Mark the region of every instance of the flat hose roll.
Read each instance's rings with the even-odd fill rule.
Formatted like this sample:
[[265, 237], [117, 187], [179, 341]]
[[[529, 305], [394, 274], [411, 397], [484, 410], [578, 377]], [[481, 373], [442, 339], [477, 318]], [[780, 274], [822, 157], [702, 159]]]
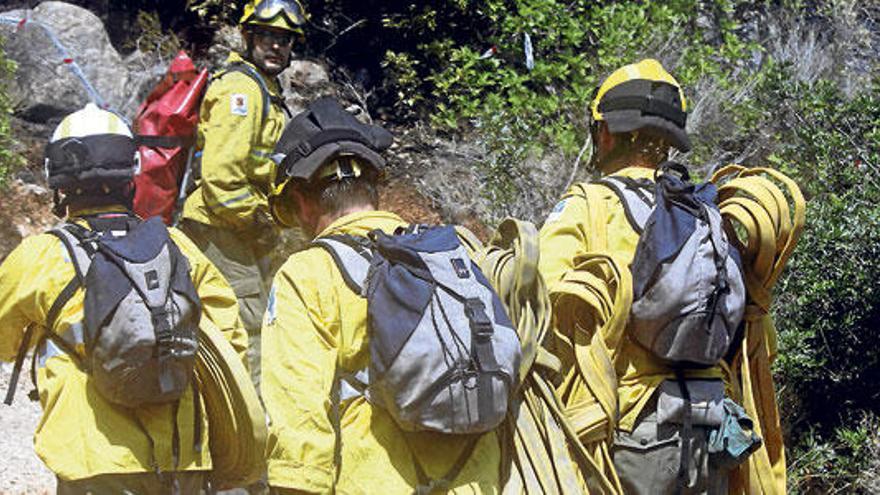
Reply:
[[603, 474], [603, 460], [585, 448], [578, 440], [576, 432], [563, 411], [562, 405], [556, 396], [550, 378], [559, 373], [562, 363], [542, 345], [551, 330], [550, 302], [544, 282], [537, 269], [539, 253], [537, 229], [530, 223], [507, 218], [499, 227], [488, 245], [483, 247], [472, 237], [464, 240], [474, 252], [474, 258], [500, 296], [521, 340], [523, 358], [520, 370], [520, 387], [511, 405], [507, 418], [501, 427], [504, 465], [503, 494], [567, 494], [588, 493], [588, 487], [601, 493], [620, 493], [619, 487]]
[[781, 172], [767, 168], [747, 168], [737, 165], [730, 165], [717, 171], [711, 179], [718, 186], [720, 211], [729, 225], [728, 236], [739, 243], [749, 299], [746, 311], [743, 341], [737, 354], [723, 364], [728, 393], [745, 408], [749, 416], [755, 420], [754, 431], [763, 438], [763, 445], [731, 473], [729, 494], [786, 494], [785, 457], [782, 434], [770, 367], [776, 355], [776, 332], [770, 314], [773, 288], [796, 245], [805, 224], [805, 202], [799, 187]]
[[196, 380], [202, 395], [209, 422], [209, 439], [213, 468], [209, 476], [212, 484], [217, 490], [247, 485], [256, 481], [265, 473], [266, 467], [265, 457], [267, 434], [266, 416], [248, 372], [235, 351], [222, 334], [209, 320], [203, 318], [200, 325], [198, 338], [199, 345], [196, 363]]
[[603, 475], [614, 487], [617, 493], [623, 493], [609, 452], [618, 418], [617, 376], [614, 364], [619, 343], [623, 337], [632, 302], [632, 278], [625, 262], [610, 254], [595, 252], [577, 257], [571, 270], [566, 273], [550, 294], [553, 305], [554, 351], [563, 362], [564, 378], [555, 390], [580, 442], [603, 468]]

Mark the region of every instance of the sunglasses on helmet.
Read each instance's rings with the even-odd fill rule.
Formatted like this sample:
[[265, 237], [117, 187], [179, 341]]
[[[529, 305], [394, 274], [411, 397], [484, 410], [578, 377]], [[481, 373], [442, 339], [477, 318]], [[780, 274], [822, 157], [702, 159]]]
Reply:
[[306, 24], [306, 19], [304, 11], [300, 3], [295, 0], [262, 0], [256, 5], [252, 15], [258, 19], [264, 21], [270, 20], [280, 14], [292, 25], [300, 26]]

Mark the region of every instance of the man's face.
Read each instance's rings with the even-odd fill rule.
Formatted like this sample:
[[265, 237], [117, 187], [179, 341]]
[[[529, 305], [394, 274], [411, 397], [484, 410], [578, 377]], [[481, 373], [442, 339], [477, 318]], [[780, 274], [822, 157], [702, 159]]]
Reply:
[[276, 76], [288, 66], [295, 33], [281, 29], [266, 27], [252, 27], [250, 31], [250, 51], [253, 64], [269, 76]]

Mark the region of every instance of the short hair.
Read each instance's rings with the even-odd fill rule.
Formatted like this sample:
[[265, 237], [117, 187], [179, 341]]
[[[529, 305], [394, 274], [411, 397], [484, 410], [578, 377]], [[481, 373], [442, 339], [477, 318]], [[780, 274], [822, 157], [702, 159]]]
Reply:
[[348, 177], [340, 179], [325, 180], [317, 183], [304, 183], [300, 189], [308, 199], [316, 203], [322, 214], [338, 214], [355, 207], [367, 205], [377, 209], [379, 200], [376, 174], [365, 174], [358, 177]]
[[[69, 211], [110, 206], [121, 206], [130, 211], [132, 210], [135, 190], [133, 182], [108, 185], [100, 185], [85, 189], [80, 188], [56, 190], [53, 212], [60, 217], [64, 217]], [[61, 199], [58, 192], [62, 192], [65, 196]]]
[[658, 164], [664, 161], [668, 158], [669, 152], [673, 146], [667, 139], [652, 132], [648, 129], [640, 129], [635, 131], [613, 134], [616, 140], [615, 147], [617, 150], [616, 156], [620, 158], [625, 158], [640, 157], [652, 163]]

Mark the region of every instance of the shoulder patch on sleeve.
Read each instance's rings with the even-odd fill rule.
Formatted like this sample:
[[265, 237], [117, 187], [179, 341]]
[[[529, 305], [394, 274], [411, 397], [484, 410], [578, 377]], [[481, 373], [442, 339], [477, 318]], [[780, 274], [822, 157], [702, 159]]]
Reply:
[[545, 224], [553, 222], [557, 220], [561, 215], [567, 203], [568, 199], [564, 199], [557, 203], [545, 220]]
[[230, 113], [234, 115], [246, 116], [248, 113], [248, 95], [239, 93], [235, 93], [230, 96]]

